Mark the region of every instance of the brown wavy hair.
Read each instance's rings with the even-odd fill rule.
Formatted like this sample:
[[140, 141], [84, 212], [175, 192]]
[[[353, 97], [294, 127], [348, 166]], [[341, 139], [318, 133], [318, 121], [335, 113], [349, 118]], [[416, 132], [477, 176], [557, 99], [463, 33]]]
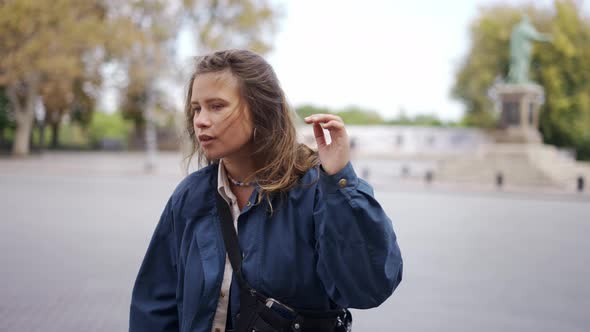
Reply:
[[189, 82], [185, 108], [186, 129], [190, 143], [190, 150], [186, 156], [187, 170], [193, 157], [197, 154], [199, 165], [217, 163], [219, 160], [209, 160], [200, 148], [193, 124], [194, 111], [191, 105], [192, 88], [195, 78], [201, 74], [224, 71], [228, 70], [238, 79], [241, 101], [246, 103], [250, 112], [255, 132], [253, 136], [255, 151], [252, 157], [255, 161], [256, 171], [246, 181], [256, 180], [260, 188], [259, 202], [265, 197], [270, 199], [271, 194], [285, 192], [296, 186], [301, 175], [311, 168], [320, 164], [317, 154], [305, 144], [297, 143], [296, 130], [294, 124], [294, 113], [290, 109], [278, 79], [273, 69], [260, 55], [248, 50], [236, 50], [232, 49], [215, 52], [196, 58], [196, 66]]

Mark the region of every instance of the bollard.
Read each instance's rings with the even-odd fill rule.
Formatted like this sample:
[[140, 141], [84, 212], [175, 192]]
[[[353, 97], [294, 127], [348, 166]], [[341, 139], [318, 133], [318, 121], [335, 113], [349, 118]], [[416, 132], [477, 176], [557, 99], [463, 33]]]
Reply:
[[584, 191], [585, 181], [584, 177], [582, 176], [578, 176], [577, 181], [577, 191], [580, 193]]
[[409, 174], [409, 170], [408, 166], [405, 166], [405, 164], [402, 168], [401, 173], [402, 171], [402, 176], [405, 177], [407, 177]]
[[349, 144], [350, 150], [353, 151], [355, 150], [357, 145], [356, 138], [352, 137], [351, 139], [350, 137]]
[[369, 167], [364, 167], [362, 171], [362, 177], [363, 179], [368, 180], [370, 173]]
[[504, 177], [502, 172], [498, 172], [496, 175], [496, 186], [500, 189], [502, 188], [504, 181]]
[[427, 184], [430, 184], [432, 182], [433, 178], [433, 172], [429, 170], [425, 174], [425, 180]]

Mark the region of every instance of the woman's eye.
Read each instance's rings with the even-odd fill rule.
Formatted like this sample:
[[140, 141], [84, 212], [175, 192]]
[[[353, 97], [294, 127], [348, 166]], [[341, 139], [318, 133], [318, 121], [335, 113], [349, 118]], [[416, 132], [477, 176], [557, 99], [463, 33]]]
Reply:
[[219, 104], [215, 104], [211, 106], [211, 109], [215, 110], [219, 110], [223, 108], [223, 105]]
[[194, 107], [193, 110], [194, 113], [199, 113], [201, 110], [201, 108], [199, 107]]

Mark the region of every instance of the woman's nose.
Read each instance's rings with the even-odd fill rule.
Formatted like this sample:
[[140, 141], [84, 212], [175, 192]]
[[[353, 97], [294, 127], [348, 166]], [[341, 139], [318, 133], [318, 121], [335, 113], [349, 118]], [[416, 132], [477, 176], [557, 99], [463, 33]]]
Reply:
[[200, 111], [202, 112], [196, 113], [194, 115], [194, 126], [198, 128], [202, 128], [210, 126], [210, 120], [206, 114], [208, 112], [204, 111]]

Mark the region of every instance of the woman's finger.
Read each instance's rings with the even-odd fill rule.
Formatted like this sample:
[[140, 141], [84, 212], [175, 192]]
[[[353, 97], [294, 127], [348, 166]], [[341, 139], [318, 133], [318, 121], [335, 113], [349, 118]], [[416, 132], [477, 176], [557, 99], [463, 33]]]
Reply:
[[314, 137], [315, 135], [316, 142], [318, 147], [321, 147], [326, 145], [326, 141], [325, 134], [322, 127], [319, 123], [313, 123]]
[[330, 120], [330, 121], [324, 124], [323, 123], [323, 128], [331, 131], [334, 130], [340, 130], [344, 129], [344, 125], [343, 122], [335, 120]]
[[314, 114], [309, 116], [304, 119], [306, 123], [326, 123], [333, 120], [336, 121], [343, 122], [341, 118], [339, 116], [332, 114]]

